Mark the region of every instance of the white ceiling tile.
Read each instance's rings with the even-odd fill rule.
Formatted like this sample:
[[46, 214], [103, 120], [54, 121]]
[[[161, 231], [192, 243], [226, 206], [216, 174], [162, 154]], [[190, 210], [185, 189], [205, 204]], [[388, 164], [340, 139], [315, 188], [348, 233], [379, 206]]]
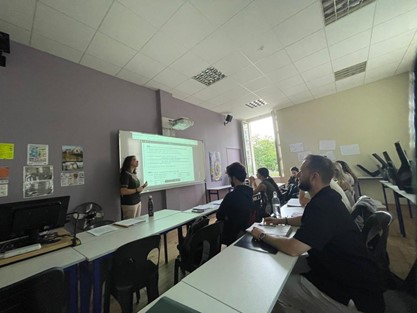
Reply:
[[398, 63], [396, 62], [397, 63], [385, 64], [383, 66], [371, 68], [372, 69], [367, 69], [366, 74], [366, 80], [373, 80], [374, 82], [373, 78], [383, 79], [384, 77], [393, 76], [398, 67]]
[[185, 53], [188, 49], [180, 44], [171, 36], [159, 31], [139, 52], [146, 55], [166, 65], [170, 64]]
[[210, 102], [214, 103], [218, 105], [230, 102], [234, 99], [239, 98], [246, 95], [251, 93], [250, 91], [239, 85], [237, 85], [229, 89], [225, 92], [221, 93], [214, 97], [210, 99]]
[[359, 50], [369, 46], [372, 32], [371, 29], [365, 31], [348, 38], [333, 45], [329, 47], [330, 55], [333, 60], [352, 53]]
[[222, 0], [213, 0], [209, 1], [203, 0], [190, 0], [190, 3], [194, 6], [214, 25], [219, 26], [223, 24], [244, 8], [252, 1], [250, 0], [230, 0], [226, 1]]
[[274, 26], [282, 22], [290, 17], [295, 14], [301, 11], [313, 3], [316, 0], [299, 0], [295, 1], [281, 0], [256, 0], [255, 2], [265, 16], [270, 25]]
[[301, 75], [296, 74], [298, 75], [292, 77], [288, 79], [283, 80], [276, 83], [276, 84], [280, 89], [284, 91], [289, 88], [305, 83]]
[[153, 78], [153, 81], [155, 81], [163, 84], [167, 86], [172, 88], [179, 85], [181, 83], [188, 79], [186, 76], [173, 69], [168, 67], [161, 72]]
[[115, 76], [121, 69], [121, 67], [115, 65], [108, 62], [102, 60], [96, 57], [91, 55], [85, 54], [82, 58], [80, 64], [104, 73]]
[[413, 63], [411, 62], [401, 62], [397, 69], [395, 73], [396, 75], [399, 74], [412, 71], [413, 67]]
[[305, 91], [297, 93], [290, 95], [287, 97], [295, 104], [303, 103], [311, 100], [315, 98], [314, 97], [311, 93], [310, 91]]
[[214, 67], [223, 73], [227, 76], [237, 72], [241, 69], [247, 67], [251, 64], [249, 60], [241, 53], [236, 51], [228, 55], [219, 61], [214, 64]]
[[[144, 77], [140, 75], [129, 71], [125, 69], [122, 69], [117, 75], [119, 78], [124, 80], [129, 81], [138, 85], [144, 86], [149, 80], [149, 78]], [[155, 88], [158, 89], [160, 88]]]
[[2, 20], [12, 24], [23, 28], [27, 30], [31, 30], [34, 14], [36, 4], [36, 0], [22, 0], [18, 1], [14, 0], [2, 0], [0, 3], [0, 20]]
[[33, 30], [34, 31], [43, 36], [56, 41], [62, 43], [79, 51], [84, 51], [90, 42], [95, 32], [95, 30], [63, 14], [40, 3], [38, 3]]
[[340, 58], [336, 59], [332, 61], [333, 70], [336, 71], [340, 70], [347, 67], [358, 64], [362, 62], [367, 61], [368, 57], [368, 53], [369, 47], [362, 49], [350, 54], [344, 56]]
[[257, 91], [256, 94], [263, 99], [271, 98], [272, 99], [284, 99], [288, 97], [276, 86], [270, 86], [265, 88], [264, 88]]
[[336, 93], [336, 86], [334, 82], [333, 83], [329, 83], [325, 85], [312, 88], [310, 88], [312, 94], [316, 99], [319, 98], [332, 94]]
[[71, 17], [95, 29], [97, 29], [100, 24], [113, 1], [114, 0], [70, 0], [72, 1], [64, 0], [38, 0], [41, 2]]
[[177, 90], [181, 92], [187, 93], [190, 95], [195, 93], [207, 87], [194, 79], [188, 79], [177, 86], [175, 87], [174, 92]]
[[281, 89], [285, 95], [287, 95], [290, 99], [290, 96], [294, 96], [298, 94], [304, 94], [302, 95], [310, 94], [311, 97], [310, 89], [309, 91], [309, 89], [305, 83], [303, 83], [298, 85], [284, 88], [281, 88]]
[[374, 20], [374, 25], [377, 25], [404, 13], [408, 12], [416, 8], [417, 8], [417, 2], [414, 0], [395, 0], [397, 1], [389, 0], [378, 0], [376, 7], [375, 15]]
[[136, 15], [129, 9], [115, 1], [102, 23], [99, 30], [103, 33], [123, 43], [133, 49], [138, 50], [156, 33], [157, 29], [142, 18]]
[[414, 36], [415, 32], [416, 31], [410, 31], [386, 40], [381, 41], [370, 46], [369, 57], [371, 58], [376, 57], [400, 48], [404, 48], [404, 52], [408, 48]]
[[267, 73], [267, 77], [268, 77], [274, 82], [278, 82], [289, 78], [295, 76], [299, 74], [298, 70], [297, 70], [293, 64], [289, 64], [273, 71]]
[[266, 77], [264, 76], [258, 78], [248, 82], [244, 84], [244, 87], [251, 91], [251, 92], [255, 92], [258, 91], [258, 90], [266, 87], [272, 85], [271, 81]]
[[22, 44], [29, 45], [30, 36], [31, 34], [29, 30], [23, 28], [7, 22], [0, 20], [0, 27], [1, 31], [9, 34], [10, 36], [10, 40], [21, 43]]
[[364, 31], [372, 27], [373, 19], [375, 8], [375, 3], [371, 3], [360, 9], [344, 17], [337, 21], [326, 26], [326, 31], [328, 43], [330, 46], [340, 41], [342, 41], [354, 35]]
[[271, 55], [284, 47], [282, 43], [278, 39], [276, 35], [273, 31], [268, 31], [268, 32], [256, 35], [250, 36], [243, 43], [239, 43], [238, 47], [253, 63], [264, 58]]
[[120, 67], [125, 66], [132, 58], [136, 53], [136, 51], [113, 39], [99, 32], [97, 32], [87, 50], [87, 53], [98, 58], [111, 63]]
[[287, 53], [284, 49], [272, 54], [272, 55], [262, 59], [255, 63], [256, 66], [265, 73], [268, 73], [285, 66], [292, 65], [292, 62]]
[[304, 58], [296, 62], [295, 61], [295, 65], [300, 72], [304, 72], [311, 69], [323, 64], [328, 63], [330, 63], [330, 58], [329, 54], [328, 49], [323, 49]]
[[117, 0], [127, 7], [131, 9], [138, 15], [145, 19], [155, 27], [159, 28], [168, 21], [171, 16], [187, 1], [185, 0]]
[[172, 91], [172, 95], [173, 97], [181, 100], [185, 100], [186, 98], [190, 96], [190, 94], [180, 91], [176, 89], [175, 89], [173, 90]]
[[377, 57], [371, 58], [368, 59], [367, 65], [367, 69], [372, 69], [376, 67], [382, 66], [385, 64], [397, 63], [397, 65], [401, 62], [404, 56], [405, 52], [403, 49], [398, 49], [400, 50], [395, 50]]
[[356, 75], [337, 81], [336, 82], [336, 87], [338, 92], [344, 90], [352, 88], [363, 85], [364, 84], [365, 74], [366, 73], [361, 73]]
[[214, 30], [214, 26], [195, 8], [190, 3], [185, 3], [170, 19], [161, 29], [164, 32], [169, 35], [180, 44], [183, 45], [189, 49], [196, 45], [200, 41], [209, 35]]
[[78, 63], [82, 56], [83, 52], [76, 50], [61, 43], [51, 40], [40, 35], [35, 32], [33, 34], [32, 32], [31, 46], [35, 48], [49, 53], [68, 60]]
[[191, 51], [201, 58], [206, 61], [210, 64], [213, 64], [232, 52], [235, 48], [232, 43], [230, 38], [220, 28], [195, 46]]
[[254, 65], [250, 65], [242, 70], [235, 73], [230, 76], [230, 77], [238, 83], [243, 84], [263, 76], [263, 73], [257, 69]]
[[145, 86], [150, 88], [154, 90], [158, 90], [159, 89], [170, 93], [173, 88], [166, 85], [162, 83], [153, 80], [149, 80], [145, 85]]
[[307, 82], [306, 83], [309, 89], [313, 91], [313, 89], [318, 89], [324, 86], [335, 83], [335, 78], [333, 73], [331, 74], [325, 75], [321, 77], [317, 78]]
[[169, 66], [172, 68], [184, 74], [189, 77], [192, 77], [209, 67], [209, 63], [206, 61], [197, 56], [194, 52], [188, 52], [182, 56]]
[[330, 63], [325, 63], [309, 70], [302, 72], [301, 75], [304, 79], [307, 82], [324, 76], [333, 75], [333, 71], [332, 67]]
[[142, 76], [152, 78], [164, 69], [167, 67], [163, 64], [143, 54], [139, 53], [138, 53], [126, 64], [125, 69], [126, 69], [132, 72], [142, 75]]
[[288, 54], [293, 61], [297, 61], [313, 53], [321, 50], [327, 47], [327, 43], [325, 33], [323, 29], [318, 31], [287, 47], [286, 50]]
[[324, 28], [324, 20], [322, 12], [321, 3], [317, 1], [311, 5], [304, 9], [283, 22], [277, 25], [274, 30], [277, 35], [279, 40], [286, 46], [291, 44], [323, 28]]
[[372, 37], [371, 43], [373, 44], [378, 42], [409, 31], [417, 28], [417, 9], [414, 10], [398, 16], [388, 21], [378, 25], [374, 27]]

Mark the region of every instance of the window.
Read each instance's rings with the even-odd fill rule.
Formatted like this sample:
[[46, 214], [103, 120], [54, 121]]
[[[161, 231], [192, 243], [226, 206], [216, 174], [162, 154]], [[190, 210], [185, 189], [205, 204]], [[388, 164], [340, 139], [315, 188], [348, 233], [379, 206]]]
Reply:
[[280, 160], [277, 156], [277, 151], [279, 147], [278, 141], [275, 136], [275, 127], [272, 115], [255, 120], [243, 123], [243, 133], [248, 174], [252, 175], [256, 174], [256, 168], [264, 167], [268, 169], [271, 177], [280, 176], [281, 172]]

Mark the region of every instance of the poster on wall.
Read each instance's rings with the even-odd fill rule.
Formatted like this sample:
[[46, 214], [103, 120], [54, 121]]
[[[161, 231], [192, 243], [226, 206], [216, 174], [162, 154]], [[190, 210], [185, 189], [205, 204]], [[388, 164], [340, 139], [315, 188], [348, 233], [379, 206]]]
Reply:
[[28, 144], [27, 153], [27, 164], [30, 165], [47, 165], [48, 163], [48, 145], [36, 144]]
[[211, 181], [220, 181], [222, 177], [221, 162], [220, 152], [209, 152], [210, 168]]
[[10, 143], [0, 143], [0, 159], [13, 160], [14, 158], [14, 144]]
[[0, 184], [0, 197], [4, 197], [8, 196], [8, 184]]
[[7, 167], [0, 167], [0, 197], [6, 197], [8, 194], [8, 190], [9, 172], [9, 168]]
[[66, 146], [62, 146], [62, 171], [67, 171], [82, 170], [83, 168], [83, 148], [79, 146], [70, 146], [64, 145]]
[[61, 187], [73, 186], [80, 185], [84, 185], [84, 172], [82, 171], [78, 172], [62, 172], [61, 175]]
[[29, 198], [49, 195], [53, 194], [53, 188], [54, 190], [53, 181], [53, 166], [49, 165], [45, 166], [24, 166], [23, 176], [23, 194], [24, 198]]
[[296, 143], [290, 144], [290, 151], [293, 152], [300, 152], [304, 151], [303, 143], [299, 142], [301, 143]]

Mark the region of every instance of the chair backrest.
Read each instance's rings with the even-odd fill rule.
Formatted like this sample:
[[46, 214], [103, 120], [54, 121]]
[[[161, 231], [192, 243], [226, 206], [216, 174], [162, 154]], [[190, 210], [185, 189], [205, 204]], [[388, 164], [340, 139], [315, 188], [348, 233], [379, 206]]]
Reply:
[[205, 226], [197, 231], [193, 236], [189, 245], [181, 253], [180, 251], [182, 265], [187, 271], [191, 272], [210, 259], [221, 251], [221, 243], [223, 228], [223, 222], [219, 220], [218, 222]]
[[86, 202], [79, 205], [75, 208], [73, 212], [77, 212], [79, 214], [78, 216], [74, 215], [74, 219], [78, 219], [77, 224], [77, 231], [84, 231], [95, 228], [97, 227], [114, 223], [114, 221], [110, 220], [104, 220], [104, 215], [102, 207], [98, 204], [94, 202]]
[[[120, 286], [132, 287], [142, 285], [146, 282], [148, 275], [152, 275], [155, 270], [158, 271], [160, 250], [160, 235], [154, 235], [149, 237], [143, 238], [126, 244], [118, 248], [113, 255], [111, 267], [111, 273], [112, 279], [115, 285]], [[148, 254], [154, 249], [158, 249], [158, 256], [155, 264], [148, 260]]]
[[36, 313], [55, 312], [53, 313], [65, 312], [67, 303], [66, 304], [67, 287], [63, 270], [58, 268], [52, 268], [9, 286], [0, 289], [0, 313], [12, 313], [31, 312]]
[[383, 211], [376, 212], [367, 219], [362, 230], [362, 236], [365, 244], [367, 248], [370, 253], [383, 268], [388, 269], [389, 261], [386, 249], [387, 243], [387, 239], [389, 230], [389, 226], [392, 220], [392, 217], [390, 213]]

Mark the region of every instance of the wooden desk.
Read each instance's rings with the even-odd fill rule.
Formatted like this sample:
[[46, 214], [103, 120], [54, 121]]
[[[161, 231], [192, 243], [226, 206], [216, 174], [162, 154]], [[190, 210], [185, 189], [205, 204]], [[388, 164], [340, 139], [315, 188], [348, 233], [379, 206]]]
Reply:
[[165, 296], [172, 299], [200, 312], [205, 313], [210, 313], [214, 312], [219, 313], [230, 313], [239, 312], [225, 304], [220, 302], [212, 297], [187, 284], [183, 282], [180, 282], [171, 288], [158, 298], [138, 312], [147, 312], [161, 297]]
[[212, 201], [211, 199], [211, 195], [217, 195], [217, 200], [221, 199], [220, 198], [220, 194], [218, 193], [222, 190], [228, 189], [229, 193], [232, 189], [232, 186], [230, 185], [225, 185], [227, 186], [222, 186], [206, 188], [206, 201], [207, 203]]

